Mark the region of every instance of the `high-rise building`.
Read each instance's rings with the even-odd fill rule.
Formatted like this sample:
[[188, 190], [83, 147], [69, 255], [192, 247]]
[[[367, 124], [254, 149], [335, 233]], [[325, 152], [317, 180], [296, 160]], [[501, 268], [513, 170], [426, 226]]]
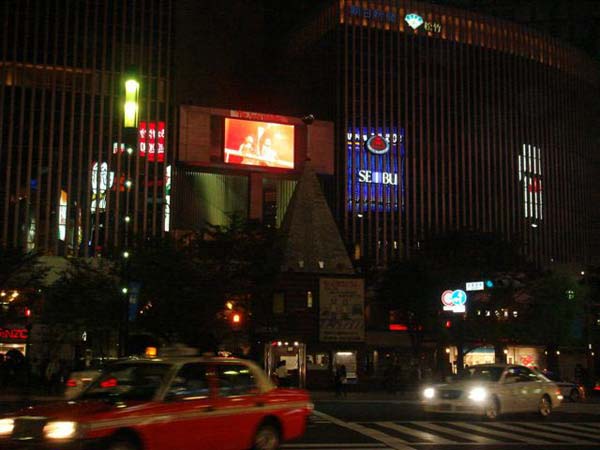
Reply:
[[[86, 256], [110, 251], [139, 236], [155, 236], [164, 234], [168, 167], [171, 157], [171, 134], [172, 0], [166, 0], [76, 0], [5, 0], [0, 7], [1, 39], [0, 54], [0, 241], [3, 246], [18, 246], [48, 254]], [[129, 104], [129, 112], [137, 113], [137, 122], [124, 125], [125, 87], [128, 78], [139, 84], [138, 98]]]
[[459, 9], [412, 1], [382, 1], [368, 5], [350, 0], [332, 3], [295, 32], [288, 45], [288, 71], [298, 107], [313, 110], [321, 118], [335, 120], [337, 203], [338, 220], [349, 248], [371, 265], [380, 265], [399, 257], [411, 256], [431, 236], [457, 230], [495, 233], [520, 245], [524, 252], [541, 265], [552, 261], [582, 263], [590, 260], [591, 222], [591, 170], [594, 159], [594, 135], [598, 112], [596, 98], [600, 75], [597, 65], [586, 54], [546, 35], [517, 24]]

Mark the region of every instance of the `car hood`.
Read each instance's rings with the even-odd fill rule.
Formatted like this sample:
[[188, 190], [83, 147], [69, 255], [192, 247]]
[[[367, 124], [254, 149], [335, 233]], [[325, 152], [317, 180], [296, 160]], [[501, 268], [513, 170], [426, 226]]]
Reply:
[[138, 402], [113, 403], [100, 400], [86, 400], [82, 401], [64, 401], [41, 405], [27, 407], [16, 412], [5, 416], [17, 417], [21, 416], [38, 417], [44, 417], [53, 420], [80, 420], [83, 418], [89, 418], [109, 412], [117, 410], [120, 412], [129, 411], [134, 408], [143, 408], [142, 403]]
[[458, 380], [450, 383], [440, 384], [433, 387], [441, 390], [468, 390], [477, 387], [493, 388], [499, 384], [496, 382], [485, 381], [471, 380]]

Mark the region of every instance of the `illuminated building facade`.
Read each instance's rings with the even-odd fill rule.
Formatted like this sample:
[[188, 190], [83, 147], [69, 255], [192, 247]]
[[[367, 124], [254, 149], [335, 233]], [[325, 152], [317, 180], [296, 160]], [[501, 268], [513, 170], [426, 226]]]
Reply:
[[512, 23], [461, 10], [413, 1], [394, 0], [371, 2], [345, 0], [332, 2], [319, 16], [297, 32], [289, 46], [288, 59], [300, 62], [302, 80], [296, 79], [301, 103], [320, 117], [336, 119], [336, 196], [337, 216], [347, 244], [356, 259], [371, 265], [384, 265], [392, 259], [410, 256], [430, 236], [461, 229], [495, 233], [522, 246], [523, 251], [541, 265], [551, 262], [589, 262], [592, 214], [591, 189], [599, 74], [598, 67], [581, 52], [547, 36]]
[[308, 126], [298, 117], [216, 108], [209, 108], [182, 104], [179, 108], [178, 156], [177, 164], [173, 171], [172, 219], [171, 227], [174, 232], [200, 231], [207, 225], [228, 226], [232, 215], [248, 220], [257, 221], [271, 227], [280, 227], [287, 208], [301, 173], [305, 160], [309, 158], [323, 186], [332, 186], [334, 162], [333, 139], [333, 122], [318, 121]]
[[[48, 254], [88, 256], [110, 251], [136, 236], [158, 236], [165, 232], [166, 192], [172, 139], [170, 110], [172, 9], [172, 0], [58, 1], [28, 1], [6, 0], [0, 7], [1, 38], [0, 53], [0, 240], [3, 246], [18, 246]], [[138, 127], [123, 128], [126, 75], [132, 75], [139, 82]]]

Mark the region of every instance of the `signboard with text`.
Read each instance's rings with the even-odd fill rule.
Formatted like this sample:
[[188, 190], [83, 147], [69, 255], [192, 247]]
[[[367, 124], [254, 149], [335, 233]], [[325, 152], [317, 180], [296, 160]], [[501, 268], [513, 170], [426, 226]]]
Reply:
[[359, 279], [320, 278], [319, 340], [325, 342], [353, 342], [364, 341], [364, 279]]

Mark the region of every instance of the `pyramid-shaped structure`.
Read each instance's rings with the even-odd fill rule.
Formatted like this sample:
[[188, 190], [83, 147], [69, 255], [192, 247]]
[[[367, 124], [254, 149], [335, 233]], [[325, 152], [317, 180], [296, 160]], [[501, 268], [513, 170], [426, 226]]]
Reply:
[[349, 275], [356, 273], [351, 262], [330, 209], [310, 161], [307, 160], [304, 165], [303, 172], [291, 199], [283, 221], [281, 229], [283, 237], [282, 247], [283, 255], [281, 268], [283, 272], [315, 273]]

